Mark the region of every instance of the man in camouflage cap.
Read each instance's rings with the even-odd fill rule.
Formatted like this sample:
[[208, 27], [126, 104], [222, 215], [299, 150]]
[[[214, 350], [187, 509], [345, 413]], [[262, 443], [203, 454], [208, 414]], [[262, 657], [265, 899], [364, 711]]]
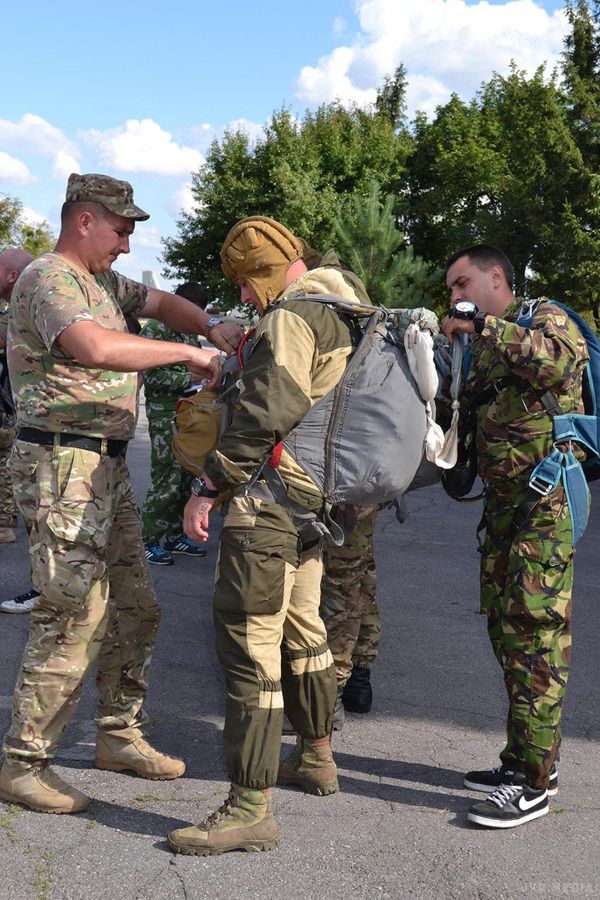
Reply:
[[[248, 485], [254, 473], [315, 402], [338, 383], [353, 349], [349, 327], [334, 310], [305, 298], [312, 293], [329, 293], [357, 303], [359, 298], [351, 279], [335, 263], [308, 271], [302, 242], [278, 221], [255, 215], [237, 223], [227, 235], [221, 254], [224, 273], [239, 286], [241, 301], [253, 306], [261, 317], [244, 373], [239, 405], [216, 451], [208, 455], [203, 479], [196, 479], [184, 519], [185, 532], [196, 541], [207, 540], [210, 511], [219, 492], [231, 494], [221, 535], [214, 601], [217, 650], [225, 674], [227, 693], [224, 748], [231, 789], [223, 807], [196, 826], [176, 830], [169, 835], [170, 846], [181, 853], [208, 855], [236, 849], [263, 850], [277, 847], [278, 832], [270, 804], [273, 784], [296, 785], [315, 795], [327, 795], [338, 790], [337, 773], [330, 746], [337, 676], [318, 609], [322, 564], [318, 529], [300, 524], [320, 515], [324, 500], [312, 479], [284, 452], [270, 456], [280, 475], [286, 499], [280, 505], [263, 477]], [[285, 697], [285, 707], [299, 737], [292, 756], [278, 764]]]
[[[97, 684], [100, 697], [97, 720], [96, 767], [129, 772], [152, 779], [172, 779], [184, 774], [185, 763], [156, 751], [144, 740], [142, 708], [147, 689], [149, 664], [160, 618], [144, 554], [138, 512], [125, 461], [126, 442], [133, 437], [136, 418], [137, 371], [182, 362], [198, 377], [217, 378], [219, 366], [213, 353], [187, 344], [149, 340], [127, 332], [125, 317], [131, 314], [159, 319], [178, 332], [208, 333], [209, 315], [184, 299], [140, 284], [111, 270], [120, 253], [127, 253], [135, 222], [149, 218], [134, 202], [131, 185], [105, 175], [70, 175], [61, 217], [61, 231], [55, 250], [36, 259], [21, 276], [13, 292], [8, 329], [8, 359], [16, 405], [18, 433], [10, 461], [16, 500], [29, 528], [34, 585], [41, 595], [31, 614], [31, 629], [15, 691], [11, 726], [4, 740], [4, 762], [0, 775], [0, 799], [46, 812], [65, 813], [86, 809], [89, 798], [60, 779], [48, 764], [77, 705], [83, 678], [98, 658]], [[240, 327], [216, 323], [209, 335], [214, 344], [230, 353], [242, 337]]]
[[467, 772], [465, 786], [491, 794], [486, 801], [473, 805], [467, 817], [475, 824], [507, 829], [548, 813], [548, 795], [556, 793], [561, 713], [569, 666], [571, 643], [571, 601], [574, 553], [570, 512], [562, 486], [525, 510], [524, 503], [531, 471], [552, 449], [554, 427], [544, 399], [549, 391], [563, 413], [582, 411], [582, 376], [588, 357], [586, 342], [566, 312], [541, 298], [528, 328], [517, 324], [523, 302], [512, 295], [513, 266], [502, 252], [490, 245], [477, 245], [457, 252], [447, 261], [446, 276], [454, 308], [441, 325], [448, 338], [462, 333], [473, 335], [472, 362], [466, 386], [466, 400], [475, 418], [478, 471], [486, 486], [485, 533], [481, 561], [481, 610], [487, 614], [488, 634], [504, 675], [509, 705], [506, 745], [500, 755], [501, 766], [490, 770]]

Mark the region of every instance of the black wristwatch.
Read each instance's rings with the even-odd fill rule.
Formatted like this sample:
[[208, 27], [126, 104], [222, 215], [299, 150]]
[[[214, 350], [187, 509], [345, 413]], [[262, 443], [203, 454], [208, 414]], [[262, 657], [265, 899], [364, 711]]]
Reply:
[[474, 329], [476, 334], [481, 334], [485, 326], [487, 314], [482, 311], [478, 311], [473, 318], [473, 323]]
[[474, 320], [479, 311], [477, 305], [473, 302], [469, 300], [461, 300], [452, 306], [450, 312], [450, 316], [458, 319], [469, 320]]
[[208, 488], [204, 479], [197, 476], [193, 480], [191, 486], [191, 490], [194, 495], [198, 497], [205, 497], [211, 499], [217, 498], [220, 492], [219, 491]]

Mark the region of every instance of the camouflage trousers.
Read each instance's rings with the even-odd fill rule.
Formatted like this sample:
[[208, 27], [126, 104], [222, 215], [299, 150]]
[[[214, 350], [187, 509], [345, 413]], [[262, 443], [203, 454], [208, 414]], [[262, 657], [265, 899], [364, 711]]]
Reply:
[[172, 455], [172, 421], [176, 407], [154, 406], [148, 403], [146, 407], [151, 445], [151, 473], [150, 484], [144, 502], [142, 512], [142, 529], [144, 542], [159, 541], [164, 537], [173, 540], [183, 533], [183, 510], [190, 495], [192, 476], [183, 469]]
[[16, 427], [12, 422], [0, 424], [0, 528], [14, 528], [17, 523], [17, 511], [12, 488], [12, 480], [8, 465], [9, 458], [16, 434]]
[[54, 757], [60, 737], [76, 709], [84, 676], [97, 658], [99, 702], [97, 723], [100, 728], [133, 739], [141, 733], [142, 707], [148, 684], [149, 666], [160, 616], [143, 551], [138, 513], [125, 460], [67, 447], [45, 447], [17, 440], [10, 460], [17, 503], [30, 531], [30, 548], [34, 586], [42, 593], [30, 615], [30, 632], [15, 690], [11, 725], [4, 742], [4, 753], [9, 758], [40, 759]]
[[503, 765], [526, 775], [529, 783], [536, 788], [546, 787], [551, 766], [558, 758], [561, 737], [560, 722], [571, 654], [571, 600], [573, 577], [573, 550], [570, 513], [562, 487], [539, 501], [528, 522], [514, 535], [514, 517], [524, 491], [523, 486], [508, 493], [489, 492], [486, 510], [487, 533], [482, 549], [481, 572], [481, 605], [488, 618], [488, 631], [495, 655], [503, 671], [509, 704], [507, 724], [507, 743], [500, 755]]
[[378, 509], [361, 510], [353, 529], [346, 531], [345, 543], [341, 547], [327, 546], [324, 555], [324, 573], [321, 585], [321, 600], [320, 613], [326, 627], [328, 643], [335, 663], [338, 686], [345, 686], [354, 666], [370, 668], [377, 657], [381, 632], [381, 626], [376, 597], [376, 575], [373, 551], [373, 534], [378, 514]]
[[227, 695], [224, 734], [224, 750], [229, 776], [233, 783], [256, 789], [265, 789], [275, 784], [277, 778], [284, 708], [299, 735], [311, 739], [323, 737], [331, 733], [336, 695], [335, 671], [323, 623], [319, 616], [319, 589], [322, 573], [322, 562], [318, 544], [303, 551], [295, 527], [279, 505], [252, 498], [235, 497], [230, 501], [221, 535], [214, 598], [214, 611], [217, 651], [225, 675]]

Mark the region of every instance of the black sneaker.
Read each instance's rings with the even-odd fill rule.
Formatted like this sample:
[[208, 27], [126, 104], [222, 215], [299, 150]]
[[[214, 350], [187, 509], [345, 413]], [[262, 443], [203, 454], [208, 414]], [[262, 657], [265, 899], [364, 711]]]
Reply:
[[[503, 766], [499, 766], [490, 770], [467, 772], [464, 778], [464, 786], [472, 790], [489, 793], [506, 783], [510, 783], [515, 773]], [[558, 775], [556, 766], [552, 765], [549, 776], [548, 796], [555, 796], [558, 792]]]
[[525, 823], [548, 813], [548, 791], [544, 789], [537, 790], [528, 786], [525, 781], [525, 775], [505, 772], [505, 778], [512, 774], [512, 783], [504, 784], [495, 791], [484, 801], [471, 806], [467, 816], [468, 822], [492, 828], [511, 828]]
[[207, 555], [207, 550], [203, 547], [184, 535], [172, 540], [168, 539], [164, 541], [164, 549], [170, 553], [198, 557], [203, 557]]
[[170, 553], [163, 549], [158, 542], [149, 542], [144, 545], [145, 556], [149, 564], [164, 566], [171, 566], [174, 562], [173, 558]]

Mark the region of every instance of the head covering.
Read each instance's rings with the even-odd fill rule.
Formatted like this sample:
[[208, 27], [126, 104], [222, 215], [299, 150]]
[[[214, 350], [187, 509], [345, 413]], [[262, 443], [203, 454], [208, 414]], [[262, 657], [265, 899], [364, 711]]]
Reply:
[[283, 225], [271, 218], [260, 216], [252, 216], [241, 220], [231, 229], [226, 238], [221, 251], [222, 268], [226, 277], [235, 282], [245, 279], [255, 291], [264, 309], [284, 290], [286, 274], [290, 266], [303, 255], [303, 243]]
[[81, 202], [85, 201], [99, 203], [112, 212], [124, 217], [139, 221], [146, 221], [150, 215], [133, 203], [133, 189], [130, 183], [126, 181], [99, 174], [81, 174], [74, 173], [69, 176], [66, 195], [66, 202]]

